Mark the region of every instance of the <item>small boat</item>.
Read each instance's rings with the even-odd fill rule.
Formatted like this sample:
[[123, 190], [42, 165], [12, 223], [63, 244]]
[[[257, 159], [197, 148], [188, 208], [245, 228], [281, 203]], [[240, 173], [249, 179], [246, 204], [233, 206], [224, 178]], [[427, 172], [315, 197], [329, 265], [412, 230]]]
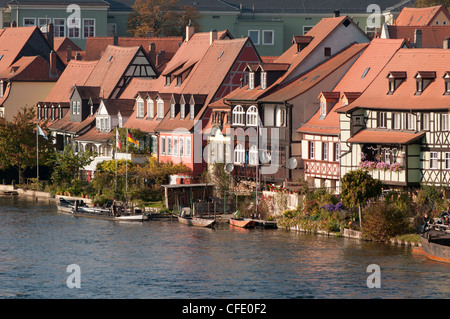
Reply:
[[106, 208], [90, 207], [84, 206], [82, 207], [72, 208], [72, 215], [76, 217], [86, 217], [91, 218], [108, 220], [115, 221], [130, 221], [128, 222], [137, 221], [144, 221], [149, 219], [148, 215], [140, 213], [136, 214], [132, 213], [118, 214], [117, 215], [113, 214], [112, 210]]
[[414, 247], [412, 253], [426, 256], [430, 260], [441, 262], [450, 263], [450, 234], [448, 230], [441, 230], [431, 229], [423, 233], [420, 238], [422, 246], [420, 247]]
[[255, 225], [256, 224], [254, 220], [250, 219], [240, 219], [230, 218], [229, 221], [230, 225], [243, 228], [253, 228]]
[[[74, 200], [68, 200], [64, 198], [61, 197], [57, 206], [58, 211], [64, 212], [67, 213], [72, 213], [73, 208], [75, 207], [76, 201]], [[78, 201], [77, 207], [87, 207], [84, 202], [84, 201], [80, 200], [82, 201]]]
[[215, 223], [215, 219], [211, 219], [196, 217], [191, 217], [187, 216], [181, 217], [183, 216], [177, 216], [178, 218], [179, 223], [191, 226], [206, 227], [212, 227], [214, 224]]

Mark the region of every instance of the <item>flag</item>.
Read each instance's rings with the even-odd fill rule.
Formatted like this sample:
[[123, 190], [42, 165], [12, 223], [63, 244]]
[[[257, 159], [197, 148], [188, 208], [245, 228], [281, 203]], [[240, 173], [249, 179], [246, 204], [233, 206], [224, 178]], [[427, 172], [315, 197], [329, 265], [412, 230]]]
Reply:
[[122, 149], [122, 142], [121, 142], [118, 130], [116, 128], [116, 146], [118, 149]]
[[139, 142], [135, 139], [133, 137], [131, 134], [131, 133], [128, 132], [128, 141], [138, 146], [139, 146]]
[[39, 135], [43, 136], [47, 141], [48, 139], [48, 137], [42, 129], [39, 124], [37, 125], [38, 129], [38, 135]]

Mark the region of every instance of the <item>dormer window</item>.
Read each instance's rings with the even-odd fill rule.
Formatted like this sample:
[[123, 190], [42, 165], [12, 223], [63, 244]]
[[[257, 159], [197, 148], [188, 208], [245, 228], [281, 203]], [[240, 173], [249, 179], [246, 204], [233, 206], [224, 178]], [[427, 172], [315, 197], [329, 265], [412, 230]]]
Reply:
[[436, 73], [433, 71], [420, 71], [415, 75], [416, 81], [416, 91], [415, 95], [420, 95], [426, 88], [436, 77]]
[[194, 119], [195, 115], [195, 104], [190, 104], [190, 119]]
[[2, 79], [0, 82], [0, 98], [3, 98], [4, 94], [4, 83]]
[[327, 105], [326, 100], [321, 100], [320, 105], [321, 113], [321, 117], [325, 117], [327, 113]]
[[261, 72], [261, 89], [264, 90], [267, 88], [267, 72]]
[[183, 119], [185, 118], [185, 104], [183, 103], [184, 104], [180, 104], [180, 118]]
[[41, 116], [41, 108], [42, 107], [38, 106], [37, 111], [37, 117], [39, 121], [42, 117]]
[[144, 101], [140, 99], [138, 99], [137, 102], [137, 117], [139, 118], [143, 118], [145, 113], [144, 108]]
[[255, 74], [254, 72], [250, 72], [249, 74], [248, 83], [248, 88], [250, 89], [254, 89], [255, 85]]
[[450, 95], [450, 71], [447, 71], [444, 76], [445, 86], [445, 90], [444, 95]]
[[154, 109], [154, 102], [151, 98], [147, 99], [147, 117], [149, 117], [149, 118], [153, 119], [155, 114]]
[[157, 117], [158, 119], [162, 119], [164, 116], [164, 101], [162, 100], [158, 100], [157, 105]]
[[181, 86], [182, 82], [182, 76], [180, 75], [181, 76], [177, 76], [177, 85], [175, 86]]
[[175, 104], [173, 103], [171, 103], [170, 108], [170, 117], [173, 118], [175, 117]]
[[167, 77], [166, 75], [166, 81], [165, 85], [168, 86], [170, 86], [171, 82], [171, 78], [169, 74]]
[[58, 106], [58, 119], [62, 119], [62, 110], [61, 106]]
[[401, 84], [402, 82], [406, 80], [406, 72], [402, 71], [392, 71], [394, 72], [390, 72], [388, 76], [389, 84], [389, 88], [388, 95], [392, 95], [395, 91]]

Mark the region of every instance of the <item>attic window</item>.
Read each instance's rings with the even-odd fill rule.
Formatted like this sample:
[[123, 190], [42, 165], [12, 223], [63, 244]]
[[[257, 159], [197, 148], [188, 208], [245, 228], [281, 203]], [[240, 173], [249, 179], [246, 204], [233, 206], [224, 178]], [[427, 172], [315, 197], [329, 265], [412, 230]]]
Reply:
[[167, 77], [166, 75], [166, 82], [165, 86], [170, 86], [171, 80], [171, 78], [169, 74]]
[[328, 57], [331, 56], [331, 48], [329, 47], [325, 47], [324, 50], [324, 55]]
[[350, 20], [348, 19], [346, 19], [343, 23], [344, 26], [347, 27], [351, 24]]
[[445, 90], [444, 95], [450, 95], [450, 71], [446, 72], [444, 76], [445, 86]]
[[400, 86], [402, 82], [406, 80], [406, 72], [402, 71], [393, 71], [388, 74], [389, 86], [389, 90], [387, 94], [390, 95], [392, 95], [396, 89]]
[[267, 88], [267, 72], [261, 72], [261, 87], [259, 87], [263, 90]]
[[109, 56], [108, 60], [106, 61], [109, 62], [112, 60], [113, 56]]
[[13, 66], [12, 68], [11, 66], [11, 70], [10, 73], [13, 74], [20, 68], [17, 66]]
[[255, 76], [254, 72], [250, 72], [249, 74], [249, 78], [248, 82], [249, 80], [248, 87], [250, 89], [254, 89], [255, 83]]
[[314, 82], [316, 79], [320, 77], [320, 75], [318, 75], [314, 77], [311, 81], [312, 82]]
[[420, 71], [415, 75], [416, 81], [416, 91], [415, 95], [420, 95], [426, 88], [436, 77], [436, 73], [433, 71]]
[[366, 69], [363, 73], [361, 79], [364, 79], [368, 72], [369, 72], [370, 68], [369, 66], [367, 69], [366, 67]]

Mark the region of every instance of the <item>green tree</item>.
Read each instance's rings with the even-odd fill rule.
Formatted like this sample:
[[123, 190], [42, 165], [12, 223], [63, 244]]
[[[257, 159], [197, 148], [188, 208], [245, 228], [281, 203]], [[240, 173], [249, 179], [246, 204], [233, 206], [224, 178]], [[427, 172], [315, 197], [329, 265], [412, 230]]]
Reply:
[[374, 179], [372, 177], [366, 170], [354, 170], [344, 175], [342, 179], [342, 187], [341, 194], [342, 200], [345, 206], [349, 208], [352, 207], [358, 207], [359, 215], [360, 227], [362, 227], [362, 207], [367, 205], [368, 201], [371, 199], [381, 195], [382, 191], [382, 184], [380, 180]]
[[230, 174], [226, 172], [224, 163], [219, 163], [215, 162], [215, 163], [208, 166], [203, 172], [200, 178], [202, 182], [206, 183], [215, 184], [216, 196], [223, 198], [226, 192], [230, 189], [231, 185], [231, 181]]
[[200, 15], [193, 6], [180, 6], [179, 0], [136, 0], [133, 6], [133, 11], [130, 15], [128, 21], [128, 32], [135, 37], [144, 37], [151, 33], [155, 36], [180, 36], [184, 35], [184, 29], [189, 22], [190, 22], [197, 32], [200, 26], [198, 22]]
[[54, 183], [60, 186], [66, 185], [74, 180], [79, 180], [80, 176], [79, 171], [85, 166], [90, 164], [93, 160], [96, 154], [96, 153], [91, 151], [81, 152], [75, 153], [71, 146], [66, 146], [63, 152], [56, 153], [52, 161], [53, 165], [52, 179]]
[[430, 7], [435, 6], [442, 5], [448, 9], [446, 10], [450, 10], [450, 0], [416, 0], [416, 2], [415, 3], [417, 8]]
[[[39, 144], [39, 162], [44, 164], [53, 152], [53, 148], [51, 142], [47, 140], [43, 137], [36, 134], [37, 125], [34, 121], [35, 115], [33, 107], [24, 107], [16, 114], [11, 122], [6, 121], [3, 117], [0, 122], [0, 169], [6, 169], [11, 167], [18, 169], [19, 180], [19, 184], [24, 183], [24, 174], [26, 169], [36, 167], [37, 163], [37, 145]], [[46, 125], [44, 123], [41, 128], [46, 129]], [[37, 138], [40, 140], [37, 144]]]

